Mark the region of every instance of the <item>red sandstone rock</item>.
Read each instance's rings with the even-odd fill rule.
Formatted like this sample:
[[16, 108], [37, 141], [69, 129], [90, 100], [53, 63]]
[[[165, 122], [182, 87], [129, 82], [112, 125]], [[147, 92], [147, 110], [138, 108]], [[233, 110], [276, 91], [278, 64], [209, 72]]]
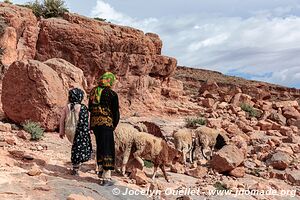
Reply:
[[[80, 87], [80, 82], [76, 82], [83, 79], [83, 77], [80, 78], [80, 70], [74, 66], [67, 65], [65, 61], [52, 59], [49, 62], [52, 68], [45, 64], [38, 61], [33, 60], [19, 61], [12, 64], [3, 79], [2, 96], [3, 110], [9, 118], [15, 122], [20, 123], [24, 122], [25, 120], [29, 120], [39, 122], [48, 130], [53, 130], [58, 127], [58, 122], [61, 112], [62, 107], [66, 106], [67, 100], [67, 92], [72, 86], [76, 86]], [[65, 74], [76, 74], [76, 77], [72, 81], [72, 76], [69, 77]], [[58, 72], [54, 71], [52, 67], [58, 70]], [[66, 69], [62, 67], [66, 65]]]
[[238, 148], [234, 145], [227, 145], [214, 154], [210, 163], [211, 167], [220, 173], [230, 171], [234, 169], [241, 164], [244, 160], [244, 156], [240, 149]]

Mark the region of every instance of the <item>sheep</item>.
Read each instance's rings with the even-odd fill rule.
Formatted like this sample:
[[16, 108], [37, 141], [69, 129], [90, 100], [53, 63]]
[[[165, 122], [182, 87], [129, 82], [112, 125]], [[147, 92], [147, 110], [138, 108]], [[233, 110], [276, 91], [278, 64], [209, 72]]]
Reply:
[[177, 162], [181, 155], [181, 152], [177, 151], [176, 149], [169, 146], [166, 141], [161, 138], [159, 138], [148, 133], [142, 132], [137, 131], [132, 125], [128, 124], [119, 124], [115, 131], [115, 148], [117, 154], [123, 154], [122, 166], [121, 170], [123, 175], [125, 175], [126, 165], [130, 157], [131, 151], [134, 158], [144, 167], [144, 163], [143, 159], [148, 160], [153, 162], [154, 166], [154, 172], [152, 178], [154, 180], [157, 170], [159, 166], [164, 175], [165, 179], [169, 182], [165, 170], [165, 165], [171, 162]]
[[203, 152], [205, 151], [209, 151], [210, 148], [210, 156], [212, 156], [212, 151], [215, 149], [220, 149], [227, 144], [229, 140], [227, 136], [223, 133], [218, 130], [203, 126], [202, 126], [193, 131], [195, 132], [196, 142], [201, 146], [201, 150], [202, 154], [205, 158], [206, 159], [208, 159], [206, 155], [207, 152]]
[[157, 171], [158, 166], [162, 171], [164, 176], [164, 177], [167, 182], [169, 182], [169, 180], [166, 174], [165, 167], [166, 165], [170, 163], [175, 164], [175, 162], [179, 161], [179, 158], [182, 158], [182, 152], [181, 152], [174, 148], [168, 145], [168, 143], [164, 140], [163, 139], [144, 132], [139, 132], [138, 134], [135, 138], [134, 142], [136, 149], [133, 153], [134, 158], [143, 166], [144, 166], [144, 162], [142, 158], [146, 160], [152, 161], [154, 165], [154, 172], [152, 178], [154, 181]]
[[185, 165], [186, 163], [186, 154], [189, 153], [189, 160], [191, 164], [193, 161], [193, 150], [195, 146], [194, 143], [193, 134], [192, 130], [185, 128], [182, 129], [180, 129], [173, 134], [174, 139], [174, 143], [177, 150], [181, 151], [183, 154], [183, 160]]
[[[115, 151], [116, 155], [123, 155], [122, 157], [121, 166], [121, 172], [124, 176], [125, 174], [126, 165], [129, 159], [130, 155], [130, 154], [134, 140], [134, 139], [139, 131], [135, 128], [134, 127], [133, 125], [125, 123], [120, 123], [117, 127], [114, 132], [116, 133], [114, 134], [115, 140]], [[116, 156], [116, 160], [117, 166], [120, 162], [121, 157], [117, 156]]]

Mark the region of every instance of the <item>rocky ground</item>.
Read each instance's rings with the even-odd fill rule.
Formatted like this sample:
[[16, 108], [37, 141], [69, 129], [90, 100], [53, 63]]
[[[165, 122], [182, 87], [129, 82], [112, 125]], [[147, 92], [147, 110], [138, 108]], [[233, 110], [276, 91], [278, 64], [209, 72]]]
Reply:
[[[168, 169], [168, 174], [170, 177], [170, 184], [165, 181], [160, 171], [154, 183], [150, 178], [153, 168], [146, 168], [146, 174], [140, 171], [132, 173], [130, 177], [123, 177], [114, 172], [114, 178], [116, 182], [115, 186], [107, 187], [100, 186], [95, 170], [94, 160], [92, 160], [82, 166], [79, 177], [75, 177], [69, 174], [70, 162], [70, 145], [66, 139], [62, 140], [58, 137], [57, 133], [45, 133], [44, 137], [41, 141], [35, 142], [29, 140], [29, 134], [21, 130], [16, 130], [14, 125], [11, 129], [11, 125], [2, 123], [0, 126], [1, 133], [0, 144], [0, 174], [1, 178], [0, 185], [0, 199], [28, 199], [32, 200], [39, 199], [128, 199], [146, 199], [147, 197], [143, 195], [112, 195], [117, 190], [124, 192], [128, 189], [134, 191], [146, 191], [149, 187], [156, 191], [185, 191], [187, 187], [191, 190], [199, 191], [200, 196], [190, 196], [189, 198], [176, 193], [176, 195], [167, 195], [162, 193], [160, 199], [175, 199], [181, 197], [181, 199], [224, 199], [298, 199], [298, 196], [249, 196], [243, 195], [235, 197], [233, 196], [207, 196], [209, 190], [240, 190], [244, 189], [259, 190], [297, 190], [297, 195], [299, 189], [298, 185], [299, 179], [296, 163], [292, 163], [285, 171], [272, 169], [268, 168], [254, 156], [249, 156], [244, 160], [244, 164], [238, 168], [236, 174], [228, 175], [224, 175], [216, 173], [207, 166], [204, 160], [198, 161], [198, 166], [195, 164], [187, 167], [177, 164]], [[183, 123], [183, 119], [175, 121], [148, 119], [152, 123], [156, 122], [157, 126], [168, 126], [174, 128]], [[285, 162], [285, 155], [279, 155], [278, 159], [283, 160], [281, 164]], [[164, 134], [169, 129], [161, 129]], [[135, 121], [139, 118], [134, 118], [129, 121]], [[156, 196], [151, 198], [157, 199], [160, 197]], [[142, 122], [146, 119], [140, 118]], [[263, 148], [258, 145], [257, 148]]]

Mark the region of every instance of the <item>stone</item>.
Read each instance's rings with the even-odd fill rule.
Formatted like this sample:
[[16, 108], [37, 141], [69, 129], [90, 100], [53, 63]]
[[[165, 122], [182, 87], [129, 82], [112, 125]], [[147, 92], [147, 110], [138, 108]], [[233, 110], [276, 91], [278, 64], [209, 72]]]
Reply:
[[5, 141], [6, 141], [7, 144], [12, 145], [16, 145], [18, 141], [17, 140], [16, 138], [12, 136], [13, 137], [7, 137]]
[[243, 167], [238, 167], [234, 169], [229, 172], [229, 175], [233, 176], [237, 178], [241, 178], [245, 176], [245, 168]]
[[288, 154], [284, 152], [279, 151], [271, 155], [271, 158], [266, 161], [266, 162], [268, 166], [272, 166], [274, 169], [283, 170], [287, 168], [291, 162], [292, 160], [289, 154]]
[[12, 129], [11, 124], [0, 122], [0, 131], [5, 132], [10, 132]]
[[275, 102], [273, 105], [273, 107], [277, 108], [278, 110], [278, 108], [291, 107], [298, 107], [299, 105], [297, 101], [281, 101], [279, 102]]
[[222, 102], [218, 104], [217, 107], [219, 109], [225, 109], [230, 105], [226, 102]]
[[281, 114], [276, 112], [272, 112], [268, 117], [268, 119], [270, 119], [275, 122], [276, 122], [281, 125], [286, 125], [287, 121], [287, 119]]
[[70, 194], [67, 198], [67, 200], [93, 200], [95, 199], [89, 196], [85, 196], [77, 194]]
[[26, 173], [30, 176], [37, 176], [41, 174], [42, 172], [40, 168], [36, 165], [32, 166], [32, 168]]
[[291, 119], [292, 118], [297, 120], [300, 119], [300, 114], [298, 110], [296, 108], [292, 107], [286, 107], [288, 108], [284, 108], [283, 111], [283, 116], [287, 118], [287, 119]]
[[234, 145], [227, 145], [213, 155], [211, 160], [210, 162], [210, 166], [218, 172], [221, 173], [230, 171], [234, 169], [240, 165], [244, 160], [244, 155], [242, 151]]
[[286, 180], [286, 172], [281, 170], [272, 169], [272, 170], [273, 171], [269, 172], [269, 176], [270, 178], [274, 178], [282, 180]]
[[271, 130], [273, 125], [271, 125], [273, 124], [266, 121], [260, 121], [259, 120], [258, 125], [262, 131], [264, 131]]
[[141, 170], [137, 169], [133, 169], [132, 173], [130, 174], [130, 178], [135, 180], [137, 185], [144, 185], [148, 183], [148, 178], [145, 173]]
[[300, 170], [294, 170], [287, 172], [286, 177], [287, 175], [287, 180], [294, 185], [300, 186]]
[[205, 121], [207, 121], [207, 126], [211, 128], [221, 128], [222, 127], [221, 122], [222, 124], [222, 119], [218, 118], [219, 119], [209, 118]]
[[30, 138], [29, 132], [28, 134], [26, 131], [22, 130], [20, 131], [18, 131], [17, 136], [22, 139], [27, 140], [31, 139]]
[[10, 150], [9, 153], [15, 158], [22, 159], [25, 153], [24, 151], [16, 150]]
[[208, 169], [204, 167], [199, 166], [193, 169], [187, 170], [185, 174], [186, 174], [193, 177], [198, 178], [203, 178], [206, 174], [207, 176], [208, 170]]
[[212, 108], [215, 102], [214, 103], [214, 99], [210, 98], [206, 98], [202, 100], [202, 105], [208, 108]]
[[170, 168], [171, 172], [182, 174], [184, 174], [186, 170], [185, 171], [185, 167], [181, 164], [177, 162], [175, 164], [171, 165], [171, 170]]

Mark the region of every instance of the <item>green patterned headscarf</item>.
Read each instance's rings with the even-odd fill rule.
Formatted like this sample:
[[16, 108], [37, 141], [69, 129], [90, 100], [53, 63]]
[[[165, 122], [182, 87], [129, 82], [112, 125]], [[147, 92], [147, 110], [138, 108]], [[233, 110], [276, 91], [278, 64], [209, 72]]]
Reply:
[[116, 80], [116, 76], [113, 73], [109, 72], [105, 72], [100, 78], [99, 86], [96, 88], [95, 92], [95, 96], [94, 101], [97, 101], [93, 103], [100, 103], [101, 96], [102, 92], [105, 87], [111, 87], [115, 81]]

